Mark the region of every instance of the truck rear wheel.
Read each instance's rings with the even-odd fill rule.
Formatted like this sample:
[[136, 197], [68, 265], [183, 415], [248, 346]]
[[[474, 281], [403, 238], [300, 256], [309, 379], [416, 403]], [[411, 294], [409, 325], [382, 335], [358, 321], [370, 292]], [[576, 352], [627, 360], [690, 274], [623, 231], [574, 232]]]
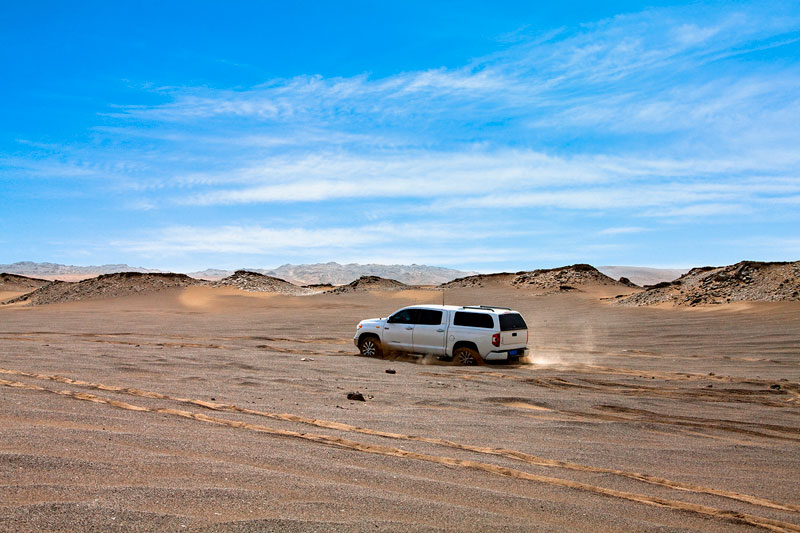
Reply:
[[471, 348], [467, 347], [460, 347], [455, 350], [454, 355], [454, 359], [458, 364], [470, 366], [479, 364], [481, 362], [481, 358], [477, 351]]
[[380, 343], [377, 338], [370, 336], [362, 338], [359, 342], [359, 350], [361, 355], [369, 357], [377, 357], [381, 355], [381, 348]]

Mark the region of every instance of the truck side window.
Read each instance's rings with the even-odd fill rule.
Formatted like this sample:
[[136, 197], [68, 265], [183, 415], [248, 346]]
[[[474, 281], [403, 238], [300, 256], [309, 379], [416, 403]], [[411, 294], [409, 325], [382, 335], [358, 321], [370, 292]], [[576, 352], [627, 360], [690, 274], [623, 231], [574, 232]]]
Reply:
[[492, 329], [494, 328], [494, 322], [491, 315], [483, 313], [462, 312], [458, 311], [455, 314], [453, 324], [456, 326], [462, 326], [483, 328]]
[[442, 322], [442, 311], [425, 309], [420, 309], [417, 317], [416, 324], [425, 325], [440, 325]]
[[388, 319], [388, 323], [392, 323], [411, 324], [415, 323], [414, 319], [416, 314], [417, 309], [406, 309], [400, 311], [392, 316]]

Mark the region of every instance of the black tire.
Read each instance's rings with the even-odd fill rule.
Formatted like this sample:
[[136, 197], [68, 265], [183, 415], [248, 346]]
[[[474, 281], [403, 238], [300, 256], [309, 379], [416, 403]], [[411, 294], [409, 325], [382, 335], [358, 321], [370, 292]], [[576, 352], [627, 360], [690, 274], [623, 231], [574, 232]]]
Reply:
[[454, 351], [453, 358], [455, 362], [462, 365], [471, 366], [476, 365], [481, 363], [481, 358], [477, 351], [469, 347], [463, 346], [458, 348]]
[[376, 337], [372, 336], [367, 336], [360, 339], [359, 344], [359, 350], [362, 355], [368, 357], [379, 357], [382, 353], [380, 342]]

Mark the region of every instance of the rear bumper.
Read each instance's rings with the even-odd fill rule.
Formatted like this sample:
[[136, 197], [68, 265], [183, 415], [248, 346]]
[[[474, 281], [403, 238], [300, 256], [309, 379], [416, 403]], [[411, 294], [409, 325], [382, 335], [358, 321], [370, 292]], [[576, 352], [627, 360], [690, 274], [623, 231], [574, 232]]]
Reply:
[[[507, 360], [511, 358], [516, 358], [524, 356], [528, 352], [527, 348], [519, 348], [511, 350], [495, 351], [490, 352], [483, 357], [483, 359], [488, 361]], [[511, 355], [510, 352], [515, 352], [515, 354]]]

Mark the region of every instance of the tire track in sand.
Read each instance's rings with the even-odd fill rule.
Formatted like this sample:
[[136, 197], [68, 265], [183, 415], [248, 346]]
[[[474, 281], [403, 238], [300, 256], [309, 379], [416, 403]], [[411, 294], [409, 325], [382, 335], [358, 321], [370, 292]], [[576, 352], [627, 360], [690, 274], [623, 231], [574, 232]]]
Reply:
[[[800, 427], [725, 419], [717, 419], [668, 415], [646, 410], [626, 408], [612, 405], [597, 405], [596, 409], [613, 415], [561, 409], [557, 412], [578, 417], [579, 419], [650, 423], [718, 430], [749, 435], [754, 437], [793, 441], [800, 441]], [[529, 383], [546, 388], [559, 389], [577, 388], [601, 392], [606, 392], [610, 387], [616, 395], [632, 391], [638, 391], [641, 386], [629, 384], [608, 382], [586, 378], [581, 378], [582, 383], [571, 381], [558, 377], [524, 378], [496, 372], [482, 371], [470, 374], [454, 373], [457, 378], [472, 380], [485, 376]], [[692, 399], [706, 399], [696, 396], [709, 394], [703, 390], [685, 389], [673, 389], [687, 392]], [[757, 395], [765, 391], [735, 389], [733, 393], [741, 395]], [[797, 384], [789, 383], [781, 388], [786, 394], [797, 396], [793, 388]], [[424, 374], [440, 377], [449, 377], [444, 373], [425, 372]], [[730, 389], [720, 389], [723, 394], [732, 392]], [[756, 431], [760, 429], [773, 432]], [[650, 391], [654, 387], [646, 387]]]
[[[715, 429], [740, 433], [754, 436], [796, 441], [800, 441], [800, 428], [764, 423], [688, 416], [674, 415], [667, 415], [647, 410], [607, 404], [595, 405], [594, 408], [601, 411], [623, 415], [619, 417], [626, 420], [650, 423], [658, 423], [683, 426], [701, 429]], [[779, 433], [786, 433], [790, 436], [775, 435], [753, 430], [748, 428], [762, 429]]]
[[[551, 389], [581, 389], [616, 395], [652, 397], [663, 397], [683, 400], [688, 399], [699, 401], [724, 403], [735, 402], [748, 403], [772, 407], [797, 409], [800, 398], [800, 385], [789, 383], [782, 384], [780, 389], [769, 388], [764, 381], [742, 380], [741, 383], [766, 387], [758, 390], [738, 388], [716, 388], [658, 387], [638, 385], [587, 378], [576, 378], [572, 381], [558, 377], [526, 377], [491, 371], [455, 372], [451, 374], [439, 372], [422, 372], [421, 374], [439, 377], [456, 378], [472, 381], [487, 377], [514, 381]], [[683, 374], [682, 381], [689, 381], [692, 374]], [[672, 381], [679, 379], [674, 377], [667, 380]], [[728, 380], [735, 383], [734, 378]]]
[[370, 454], [411, 459], [449, 466], [481, 471], [501, 476], [567, 488], [634, 502], [655, 507], [687, 512], [720, 520], [751, 525], [778, 532], [800, 532], [800, 525], [750, 514], [725, 510], [713, 507], [612, 489], [575, 481], [534, 474], [498, 465], [410, 451], [392, 447], [365, 443], [328, 435], [304, 433], [215, 417], [189, 411], [169, 408], [154, 408], [136, 405], [83, 392], [50, 389], [37, 385], [0, 379], [0, 385], [13, 388], [48, 393], [83, 401], [108, 405], [116, 408], [139, 412], [150, 412], [189, 419], [201, 422], [288, 438], [298, 439]]
[[540, 467], [557, 468], [583, 472], [609, 474], [680, 491], [709, 494], [755, 505], [785, 511], [800, 512], [800, 506], [776, 502], [765, 498], [670, 480], [656, 476], [608, 468], [598, 467], [551, 459], [509, 449], [476, 446], [439, 438], [395, 433], [360, 427], [342, 423], [304, 417], [286, 413], [275, 413], [250, 409], [230, 404], [224, 404], [194, 399], [176, 397], [160, 393], [138, 389], [112, 386], [78, 380], [61, 376], [38, 374], [0, 368], [0, 374], [7, 374], [57, 382], [99, 390], [120, 393], [147, 398], [168, 400], [198, 406], [216, 411], [228, 411], [309, 425], [346, 432], [358, 433], [398, 440], [414, 441], [483, 454], [503, 457]]

